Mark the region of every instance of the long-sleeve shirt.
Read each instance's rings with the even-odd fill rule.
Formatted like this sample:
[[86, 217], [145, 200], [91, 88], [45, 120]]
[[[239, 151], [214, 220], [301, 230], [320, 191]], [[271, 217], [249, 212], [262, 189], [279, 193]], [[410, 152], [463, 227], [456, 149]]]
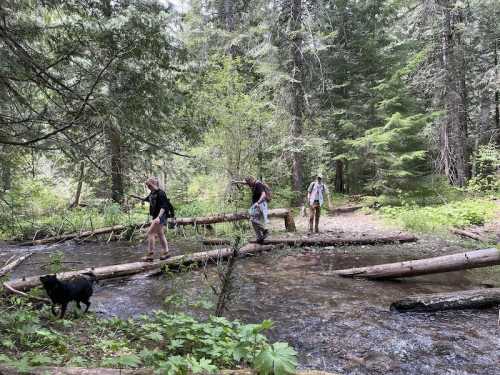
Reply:
[[322, 182], [314, 181], [309, 185], [308, 189], [309, 197], [309, 201], [310, 205], [313, 205], [315, 201], [319, 201], [320, 206], [324, 204], [324, 199], [323, 194], [328, 194], [328, 189], [326, 185]]

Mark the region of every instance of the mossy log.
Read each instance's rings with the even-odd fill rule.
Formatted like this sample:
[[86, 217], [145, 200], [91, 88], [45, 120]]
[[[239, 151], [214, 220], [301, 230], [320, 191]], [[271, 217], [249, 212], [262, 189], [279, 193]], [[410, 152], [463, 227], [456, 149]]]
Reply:
[[493, 288], [489, 289], [480, 289], [443, 293], [428, 294], [409, 296], [395, 302], [390, 305], [391, 310], [401, 312], [428, 312], [444, 310], [469, 309], [473, 309], [494, 307], [500, 305], [500, 288]]
[[374, 279], [386, 279], [402, 277], [408, 277], [429, 274], [439, 273], [483, 267], [496, 265], [500, 265], [500, 250], [492, 247], [487, 249], [477, 250], [468, 252], [430, 258], [376, 265], [372, 266], [339, 270], [333, 272], [334, 274], [345, 277], [360, 277]]

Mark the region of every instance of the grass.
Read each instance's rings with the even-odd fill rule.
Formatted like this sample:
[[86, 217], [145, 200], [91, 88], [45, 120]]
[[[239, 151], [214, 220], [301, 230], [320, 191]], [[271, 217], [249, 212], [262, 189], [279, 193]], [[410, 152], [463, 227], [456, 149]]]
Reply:
[[406, 229], [412, 230], [418, 232], [445, 232], [452, 228], [463, 228], [472, 225], [482, 225], [491, 220], [495, 217], [496, 207], [495, 201], [485, 198], [471, 198], [453, 202], [431, 206], [404, 205], [397, 207], [383, 207], [379, 212], [385, 219], [391, 222], [402, 226]]

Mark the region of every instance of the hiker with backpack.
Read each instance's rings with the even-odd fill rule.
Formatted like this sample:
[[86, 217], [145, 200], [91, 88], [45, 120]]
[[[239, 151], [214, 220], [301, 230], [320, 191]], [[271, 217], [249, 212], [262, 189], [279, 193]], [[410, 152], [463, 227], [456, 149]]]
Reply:
[[271, 190], [267, 185], [253, 177], [249, 176], [244, 179], [244, 181], [233, 181], [233, 183], [240, 184], [246, 184], [252, 190], [252, 204], [249, 210], [250, 218], [251, 223], [256, 235], [256, 243], [263, 243], [264, 239], [268, 236], [269, 231], [264, 226], [269, 222], [268, 217], [268, 203], [271, 198]]
[[149, 177], [145, 183], [146, 187], [150, 190], [150, 194], [145, 198], [135, 197], [150, 203], [150, 214], [153, 219], [147, 232], [148, 242], [148, 251], [145, 257], [141, 258], [145, 261], [153, 261], [156, 238], [158, 236], [162, 250], [160, 254], [160, 261], [169, 258], [169, 251], [168, 244], [164, 232], [164, 226], [167, 222], [167, 217], [175, 217], [174, 209], [166, 195], [165, 191], [160, 188], [159, 180], [155, 177]]
[[313, 233], [313, 222], [314, 224], [314, 232], [319, 233], [319, 220], [321, 211], [321, 207], [324, 201], [324, 195], [326, 195], [328, 201], [328, 205], [331, 210], [332, 204], [330, 199], [329, 192], [327, 186], [323, 183], [321, 174], [316, 174], [316, 180], [310, 183], [307, 192], [307, 201], [309, 204], [310, 213], [309, 222], [309, 233]]

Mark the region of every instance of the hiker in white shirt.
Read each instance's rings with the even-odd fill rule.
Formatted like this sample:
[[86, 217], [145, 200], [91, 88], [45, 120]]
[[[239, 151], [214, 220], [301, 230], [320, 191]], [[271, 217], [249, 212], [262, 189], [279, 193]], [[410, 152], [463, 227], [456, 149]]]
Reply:
[[311, 182], [308, 188], [307, 200], [309, 204], [310, 208], [309, 228], [309, 232], [312, 233], [313, 231], [313, 222], [314, 224], [314, 230], [317, 234], [319, 231], [319, 220], [321, 211], [321, 207], [324, 201], [324, 195], [326, 195], [328, 202], [329, 207], [332, 206], [327, 186], [322, 182], [322, 175], [318, 174], [315, 181]]

